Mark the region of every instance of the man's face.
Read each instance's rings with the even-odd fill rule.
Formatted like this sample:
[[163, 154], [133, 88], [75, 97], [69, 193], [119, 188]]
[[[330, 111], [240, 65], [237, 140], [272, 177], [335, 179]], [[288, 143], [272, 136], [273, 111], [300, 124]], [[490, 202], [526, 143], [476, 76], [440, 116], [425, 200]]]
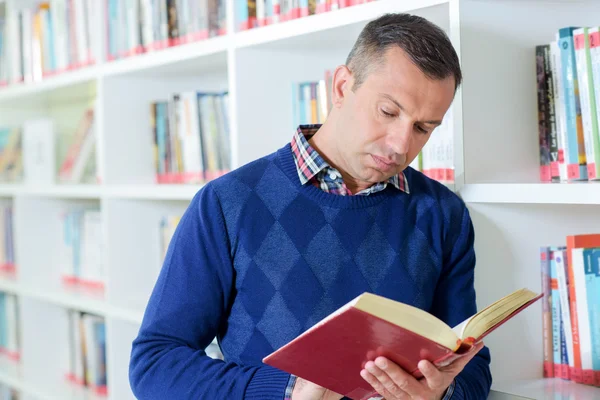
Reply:
[[341, 114], [336, 128], [337, 152], [342, 163], [341, 167], [355, 180], [372, 184], [377, 182], [384, 181], [405, 169], [419, 153], [428, 140], [433, 130], [440, 124], [454, 97], [455, 85], [453, 76], [442, 80], [429, 79], [410, 60], [400, 48], [394, 47], [386, 52], [384, 62], [372, 70], [356, 91], [351, 91], [353, 80], [352, 76], [343, 89], [343, 96], [338, 105]]

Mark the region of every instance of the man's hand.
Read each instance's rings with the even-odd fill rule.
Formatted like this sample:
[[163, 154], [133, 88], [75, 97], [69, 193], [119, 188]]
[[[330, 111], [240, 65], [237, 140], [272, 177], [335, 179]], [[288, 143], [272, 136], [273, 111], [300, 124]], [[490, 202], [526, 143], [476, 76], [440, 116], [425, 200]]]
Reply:
[[367, 362], [360, 374], [377, 392], [387, 400], [406, 400], [410, 399], [429, 400], [441, 400], [445, 392], [455, 378], [472, 358], [482, 349], [484, 343], [480, 342], [471, 349], [467, 354], [448, 365], [440, 368], [435, 367], [431, 362], [424, 360], [419, 362], [418, 367], [425, 378], [418, 380], [391, 361], [383, 357], [379, 357], [372, 361]]
[[301, 378], [297, 378], [294, 387], [291, 398], [291, 400], [340, 400], [343, 396]]

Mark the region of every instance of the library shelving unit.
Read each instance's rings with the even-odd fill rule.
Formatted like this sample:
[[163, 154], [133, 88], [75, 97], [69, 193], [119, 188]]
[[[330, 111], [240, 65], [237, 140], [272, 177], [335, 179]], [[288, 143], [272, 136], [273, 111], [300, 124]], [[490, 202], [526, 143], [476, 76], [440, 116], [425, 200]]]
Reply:
[[[465, 80], [453, 104], [455, 190], [468, 204], [475, 224], [478, 261], [476, 281], [479, 308], [522, 286], [541, 291], [538, 246], [563, 242], [566, 234], [597, 230], [600, 222], [600, 184], [539, 184], [534, 45], [551, 41], [559, 27], [571, 25], [592, 25], [600, 23], [600, 5], [597, 1], [489, 0], [380, 0], [325, 13], [241, 32], [235, 31], [235, 0], [227, 0], [227, 35], [109, 62], [100, 53], [96, 65], [27, 84], [15, 84], [0, 89], [0, 126], [18, 125], [31, 118], [50, 117], [63, 124], [81, 113], [91, 98], [95, 101], [98, 184], [35, 186], [18, 183], [0, 184], [0, 199], [13, 205], [17, 278], [0, 281], [0, 290], [19, 296], [22, 359], [19, 365], [0, 365], [0, 383], [19, 389], [26, 399], [88, 399], [96, 396], [66, 384], [61, 369], [66, 349], [67, 319], [64, 309], [75, 309], [106, 317], [108, 398], [112, 400], [133, 398], [127, 375], [131, 343], [138, 331], [145, 305], [161, 265], [159, 250], [159, 220], [166, 215], [181, 214], [201, 185], [157, 185], [155, 181], [148, 103], [175, 92], [190, 90], [228, 90], [231, 157], [234, 169], [289, 142], [292, 132], [291, 82], [321, 79], [324, 71], [342, 63], [365, 23], [385, 12], [408, 12], [424, 16], [446, 30], [460, 55]], [[555, 394], [587, 399], [600, 398], [599, 389], [554, 379], [542, 379], [541, 305], [519, 315], [485, 340], [492, 353], [493, 390], [536, 398], [552, 398]], [[78, 205], [98, 207], [102, 216], [103, 251], [107, 273], [106, 292], [101, 298], [62, 290], [56, 261], [61, 225], [56, 215], [65, 208]], [[10, 6], [21, 6], [21, 0], [2, 0]]]

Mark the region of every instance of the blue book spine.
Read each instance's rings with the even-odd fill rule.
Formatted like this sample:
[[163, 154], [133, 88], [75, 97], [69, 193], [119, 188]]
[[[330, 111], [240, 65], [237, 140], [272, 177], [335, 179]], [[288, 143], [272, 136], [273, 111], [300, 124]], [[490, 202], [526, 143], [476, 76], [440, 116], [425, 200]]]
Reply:
[[579, 97], [579, 91], [575, 57], [575, 51], [573, 39], [573, 31], [578, 27], [567, 27], [559, 30], [559, 44], [562, 68], [562, 72], [564, 85], [563, 90], [566, 114], [566, 120], [568, 151], [565, 155], [567, 166], [569, 180], [587, 180], [587, 169], [585, 153], [581, 107]]
[[244, 0], [240, 0], [235, 3], [236, 5], [236, 19], [238, 30], [248, 29], [248, 23], [249, 15], [247, 2]]
[[[586, 260], [586, 286], [591, 337], [592, 359], [592, 367], [596, 374], [600, 374], [600, 248], [593, 248], [595, 249], [584, 250], [584, 252], [590, 252], [589, 267]], [[588, 256], [584, 258], [588, 261]]]
[[557, 274], [556, 267], [556, 263], [553, 256], [551, 256], [550, 261], [551, 292], [552, 329], [553, 343], [553, 359], [555, 367], [555, 371], [560, 370], [559, 366], [562, 364], [561, 337], [564, 336], [561, 327], [561, 316]]

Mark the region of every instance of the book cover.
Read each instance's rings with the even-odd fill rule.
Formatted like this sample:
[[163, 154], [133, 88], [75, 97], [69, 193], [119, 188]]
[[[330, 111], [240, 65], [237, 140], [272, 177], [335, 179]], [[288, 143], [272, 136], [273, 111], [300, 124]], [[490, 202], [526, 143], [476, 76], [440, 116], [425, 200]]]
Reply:
[[376, 394], [371, 387], [360, 375], [361, 370], [367, 362], [381, 356], [388, 358], [417, 378], [423, 377], [417, 367], [419, 360], [426, 359], [440, 366], [446, 365], [465, 354], [472, 346], [511, 318], [543, 296], [523, 289], [501, 299], [453, 328], [423, 310], [369, 293], [364, 293], [328, 316], [302, 334], [263, 359], [264, 363], [356, 400], [365, 400]]

